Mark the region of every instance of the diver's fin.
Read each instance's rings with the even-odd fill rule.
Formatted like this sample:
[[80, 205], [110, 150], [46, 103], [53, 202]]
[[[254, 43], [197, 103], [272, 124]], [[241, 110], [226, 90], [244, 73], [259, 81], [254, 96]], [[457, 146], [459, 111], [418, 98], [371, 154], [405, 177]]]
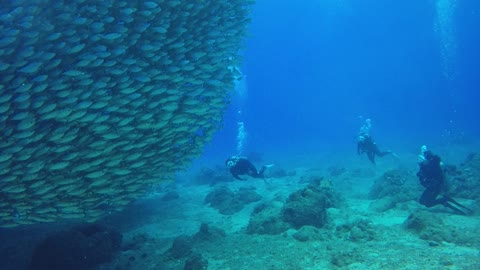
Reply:
[[469, 214], [470, 212], [470, 214], [474, 212], [473, 210], [461, 204], [452, 198], [451, 197], [447, 197], [447, 202], [449, 202], [459, 207], [465, 209]]
[[463, 215], [466, 216], [470, 214], [471, 213], [467, 213], [452, 205], [447, 201], [443, 203], [444, 206], [451, 209], [452, 210], [457, 214], [459, 215]]

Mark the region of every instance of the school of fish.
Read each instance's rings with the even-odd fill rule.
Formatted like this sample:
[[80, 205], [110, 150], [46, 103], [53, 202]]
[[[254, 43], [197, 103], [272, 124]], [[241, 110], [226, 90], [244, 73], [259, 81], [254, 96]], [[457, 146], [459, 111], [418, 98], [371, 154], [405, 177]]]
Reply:
[[205, 144], [220, 125], [234, 87], [235, 67], [241, 65], [240, 51], [247, 32], [253, 0], [152, 0], [148, 1], [124, 0], [73, 0], [69, 1], [27, 0], [3, 1], [0, 11], [0, 227], [5, 227], [75, 219], [94, 221], [112, 211], [119, 211], [152, 188], [158, 182], [172, 179], [175, 173], [187, 167], [194, 158], [200, 155]]

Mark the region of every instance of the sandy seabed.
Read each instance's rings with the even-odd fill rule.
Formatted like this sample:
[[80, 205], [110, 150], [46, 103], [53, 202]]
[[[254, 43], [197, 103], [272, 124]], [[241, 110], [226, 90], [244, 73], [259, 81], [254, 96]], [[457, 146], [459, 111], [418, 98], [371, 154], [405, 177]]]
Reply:
[[[374, 166], [365, 161], [367, 157], [353, 157], [348, 161], [341, 159], [346, 172], [340, 176], [329, 176], [328, 169], [329, 165], [335, 165], [335, 159], [328, 158], [330, 162], [313, 162], [310, 157], [307, 167], [296, 166], [284, 169], [295, 171], [295, 175], [278, 178], [270, 178], [266, 181], [249, 178], [245, 181], [237, 181], [216, 184], [226, 186], [233, 191], [243, 188], [253, 189], [263, 197], [260, 202], [249, 204], [240, 211], [231, 215], [223, 215], [203, 202], [205, 197], [214, 188], [208, 185], [176, 184], [175, 189], [179, 195], [177, 199], [166, 202], [159, 199], [165, 194], [161, 192], [146, 199], [132, 207], [139, 220], [123, 235], [126, 240], [143, 235], [147, 240], [145, 246], [135, 251], [125, 251], [114, 264], [119, 268], [104, 268], [107, 269], [124, 269], [126, 263], [131, 270], [166, 269], [184, 269], [185, 259], [171, 260], [163, 266], [161, 262], [166, 262], [165, 254], [172, 244], [174, 238], [180, 235], [195, 235], [202, 223], [225, 230], [226, 235], [221, 241], [205, 242], [195, 246], [194, 250], [208, 261], [208, 269], [236, 270], [251, 269], [384, 269], [480, 269], [480, 242], [471, 242], [462, 244], [439, 241], [424, 240], [403, 225], [411, 213], [419, 210], [432, 212], [451, 228], [473, 235], [480, 234], [480, 219], [478, 215], [466, 216], [455, 215], [442, 207], [426, 209], [413, 200], [400, 204], [393, 208], [384, 212], [371, 211], [369, 207], [372, 202], [366, 195], [374, 181], [386, 171], [399, 167], [409, 170], [416, 170], [416, 162], [406, 165], [394, 158], [383, 158]], [[286, 200], [289, 194], [306, 186], [301, 180], [313, 175], [331, 178], [333, 189], [343, 194], [346, 207], [328, 209], [328, 225], [322, 228], [311, 228], [315, 234], [306, 241], [300, 241], [293, 237], [297, 230], [291, 229], [281, 234], [271, 235], [246, 234], [246, 229], [252, 212], [255, 206], [263, 202]], [[332, 232], [337, 225], [352, 223], [359, 220], [365, 220], [374, 231], [372, 239], [356, 241], [343, 236], [336, 237]], [[366, 176], [351, 177], [348, 171], [367, 171]], [[302, 164], [301, 160], [278, 162], [285, 164]], [[459, 200], [467, 205], [474, 205], [473, 200]], [[407, 153], [403, 155], [412, 160], [416, 155]], [[309, 164], [323, 164], [318, 166]]]
[[[317, 156], [305, 155], [278, 155], [274, 158], [264, 157], [265, 163], [275, 163], [274, 168], [281, 168], [294, 174], [282, 177], [269, 177], [266, 181], [245, 177], [246, 181], [220, 182], [213, 186], [195, 184], [193, 180], [198, 176], [198, 169], [180, 175], [176, 183], [166, 183], [158, 188], [156, 192], [128, 207], [125, 211], [107, 216], [102, 222], [118, 227], [123, 234], [124, 247], [111, 263], [100, 266], [97, 270], [166, 270], [189, 269], [230, 270], [256, 269], [261, 270], [340, 269], [480, 269], [480, 221], [478, 208], [473, 216], [461, 216], [453, 214], [443, 207], [425, 208], [413, 200], [400, 203], [386, 211], [374, 211], [371, 207], [372, 201], [367, 196], [373, 183], [386, 172], [398, 168], [415, 173], [417, 169], [416, 152], [398, 154], [398, 159], [390, 156], [378, 160], [377, 165], [370, 164], [365, 156], [355, 156], [351, 152]], [[247, 234], [247, 227], [255, 207], [263, 203], [273, 202], [282, 205], [290, 194], [305, 187], [311, 178], [323, 177], [331, 182], [331, 188], [345, 199], [342, 207], [327, 209], [328, 223], [321, 228], [291, 229], [276, 235]], [[214, 241], [204, 241], [193, 244], [193, 252], [199, 254], [209, 265], [205, 268], [184, 268], [189, 256], [175, 259], [168, 255], [175, 239], [181, 235], [194, 236], [203, 224], [223, 230], [226, 235]], [[11, 259], [12, 263], [0, 264], [1, 270], [20, 269], [24, 268], [5, 268], [4, 265], [14, 265], [13, 256], [22, 264], [28, 259], [28, 253], [32, 250], [19, 248], [21, 244], [31, 247], [50, 232], [62, 229], [62, 224], [44, 224], [36, 235], [27, 227], [1, 233], [2, 245], [16, 246], [17, 250], [7, 249], [12, 255], [4, 254], [4, 258]], [[253, 190], [262, 196], [260, 201], [245, 205], [240, 211], [230, 215], [224, 215], [206, 203], [204, 197], [220, 185], [234, 191], [245, 189]], [[420, 211], [426, 212], [436, 217], [445, 225], [445, 229], [471, 236], [463, 241], [437, 241], [420, 237], [418, 233], [406, 228], [405, 222], [411, 214]], [[354, 224], [359, 221], [368, 224], [371, 233], [369, 237], [356, 239], [347, 233], [339, 234], [337, 229], [346, 224]], [[480, 148], [458, 149], [454, 155], [444, 149], [437, 150], [446, 161], [454, 160], [454, 164], [461, 162], [472, 149], [480, 150]], [[173, 190], [179, 197], [164, 201], [164, 196]], [[463, 204], [474, 207], [479, 201], [459, 199]], [[309, 234], [307, 240], [295, 237], [300, 231]], [[344, 172], [338, 175], [332, 174], [332, 166]], [[223, 163], [214, 160], [211, 164], [218, 164], [221, 171]]]

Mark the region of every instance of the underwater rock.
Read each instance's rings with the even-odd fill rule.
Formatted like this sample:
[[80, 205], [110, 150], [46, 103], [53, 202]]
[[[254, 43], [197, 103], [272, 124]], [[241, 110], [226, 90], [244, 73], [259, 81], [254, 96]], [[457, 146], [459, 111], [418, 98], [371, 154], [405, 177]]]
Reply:
[[227, 215], [231, 215], [241, 210], [243, 206], [236, 198], [234, 192], [229, 189], [225, 187], [221, 187], [219, 188], [215, 188], [212, 192], [208, 193], [205, 199], [205, 203], [210, 204], [210, 206], [218, 210], [222, 214]]
[[369, 192], [369, 198], [376, 201], [371, 204], [372, 210], [380, 212], [393, 208], [396, 204], [412, 200], [417, 200], [421, 193], [422, 189], [417, 180], [416, 176], [409, 171], [396, 169], [398, 170], [391, 170], [386, 172], [380, 177], [376, 179]]
[[222, 240], [226, 235], [224, 231], [218, 228], [205, 224], [201, 224], [198, 232], [192, 236], [182, 235], [175, 238], [171, 246], [164, 254], [165, 258], [164, 259], [165, 265], [176, 264], [179, 259], [187, 258], [183, 269], [206, 269], [208, 262], [200, 254], [196, 253], [200, 250], [199, 245], [206, 244], [217, 241]]
[[247, 227], [247, 234], [263, 234], [274, 235], [282, 233], [290, 228], [289, 224], [283, 221], [281, 216], [282, 210], [282, 206], [278, 204], [272, 203], [267, 204], [263, 203], [256, 206], [250, 217], [249, 223]]
[[208, 261], [199, 254], [195, 253], [186, 260], [183, 270], [204, 270], [208, 268]]
[[298, 231], [292, 235], [293, 238], [301, 242], [305, 242], [309, 240], [309, 233], [302, 229], [308, 226], [304, 226]]
[[397, 202], [396, 198], [390, 197], [384, 197], [380, 199], [375, 200], [370, 203], [368, 209], [370, 211], [380, 212], [384, 212], [395, 207], [397, 203]]
[[324, 186], [320, 180], [312, 183], [303, 189], [290, 194], [286, 202], [282, 214], [283, 221], [290, 223], [294, 228], [298, 229], [305, 225], [309, 225], [320, 228], [327, 223], [327, 214], [326, 209], [333, 206], [336, 198], [330, 188]]
[[219, 240], [225, 237], [226, 235], [225, 231], [219, 228], [212, 226], [207, 225], [209, 224], [202, 223], [199, 230], [194, 236], [193, 238], [195, 242], [211, 242]]
[[103, 265], [94, 270], [122, 270], [143, 269], [144, 265], [154, 265], [156, 270], [164, 270], [173, 269], [168, 267], [168, 262], [172, 261], [172, 257], [165, 251], [169, 248], [171, 243], [168, 239], [160, 238], [148, 234], [144, 232], [137, 234], [129, 235], [125, 237], [124, 242], [125, 242], [122, 246], [122, 252], [117, 256], [113, 262], [107, 265]]
[[66, 231], [56, 233], [49, 236], [35, 247], [30, 264], [32, 270], [81, 270], [90, 269], [100, 264], [110, 262], [121, 247], [122, 235], [116, 231], [98, 224], [89, 224], [78, 226]]
[[325, 197], [322, 195], [317, 196], [307, 192], [307, 193], [300, 195], [294, 195], [290, 197], [285, 206], [282, 212], [283, 220], [291, 224], [295, 228], [297, 229], [305, 225], [309, 225], [321, 228], [327, 221], [327, 217], [325, 205]]
[[417, 212], [410, 214], [404, 223], [404, 225], [407, 229], [412, 231], [416, 233], [421, 239], [429, 241], [440, 242], [444, 241], [451, 242], [452, 239], [446, 234], [446, 229], [445, 225], [443, 221], [439, 216], [434, 213], [427, 211], [417, 211]]
[[422, 239], [431, 242], [441, 243], [443, 241], [460, 245], [464, 245], [471, 246], [478, 245], [480, 238], [476, 228], [472, 230], [459, 228], [451, 225], [447, 225], [438, 214], [427, 211], [418, 211], [413, 213], [405, 220], [404, 224], [405, 228], [412, 231]]
[[311, 226], [305, 225], [307, 226], [303, 226], [297, 231], [293, 234], [292, 235], [293, 238], [301, 242], [305, 242], [311, 240], [322, 241], [329, 240], [331, 239], [330, 234], [327, 230], [321, 229]]
[[458, 197], [468, 199], [478, 199], [478, 194], [480, 194], [480, 154], [474, 153], [470, 153], [466, 158], [464, 162], [458, 166], [447, 166], [445, 171], [449, 184], [449, 191], [453, 197]]
[[175, 259], [178, 259], [183, 258], [189, 256], [192, 252], [194, 242], [192, 237], [190, 236], [183, 235], [175, 238], [170, 249], [166, 253]]
[[262, 197], [252, 189], [241, 189], [236, 193], [232, 191], [226, 187], [219, 187], [221, 188], [216, 188], [208, 194], [205, 199], [205, 203], [209, 203], [212, 207], [216, 209], [222, 214], [227, 215], [231, 215], [240, 211], [247, 204], [261, 200]]
[[240, 202], [244, 204], [248, 204], [256, 202], [261, 200], [262, 198], [262, 196], [257, 193], [254, 189], [250, 188], [240, 188], [236, 194], [235, 195], [235, 196]]
[[443, 221], [435, 214], [430, 212], [424, 211], [417, 211], [407, 216], [409, 217], [405, 220], [404, 225], [407, 229], [411, 230], [417, 233], [421, 233], [423, 231], [428, 228], [439, 226], [443, 226]]
[[375, 229], [370, 221], [361, 219], [355, 221], [337, 226], [335, 233], [337, 236], [339, 238], [354, 242], [366, 241], [370, 241], [374, 240], [375, 236]]

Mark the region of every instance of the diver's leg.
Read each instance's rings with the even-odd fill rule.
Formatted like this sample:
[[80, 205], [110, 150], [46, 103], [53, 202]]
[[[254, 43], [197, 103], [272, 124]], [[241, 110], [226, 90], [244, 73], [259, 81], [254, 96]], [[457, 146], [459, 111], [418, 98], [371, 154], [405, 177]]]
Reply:
[[382, 151], [384, 152], [379, 151], [377, 154], [378, 156], [383, 157], [384, 156], [393, 153], [390, 151]]
[[384, 156], [393, 153], [390, 151], [382, 151], [378, 148], [379, 147], [375, 145], [375, 154], [379, 156], [379, 157], [383, 157]]
[[267, 166], [262, 166], [261, 170], [259, 171], [259, 175], [262, 177], [264, 177], [264, 174], [267, 168]]
[[250, 162], [249, 163], [249, 168], [248, 173], [251, 177], [256, 178], [263, 178], [263, 173], [265, 169], [262, 166], [262, 170], [263, 171], [259, 172], [254, 165]]
[[374, 164], [375, 164], [375, 153], [370, 151], [371, 152], [367, 152], [368, 159]]
[[429, 187], [430, 188], [426, 188], [424, 192], [422, 194], [419, 200], [419, 203], [429, 208], [432, 207], [438, 203], [436, 199], [439, 193], [436, 189]]

